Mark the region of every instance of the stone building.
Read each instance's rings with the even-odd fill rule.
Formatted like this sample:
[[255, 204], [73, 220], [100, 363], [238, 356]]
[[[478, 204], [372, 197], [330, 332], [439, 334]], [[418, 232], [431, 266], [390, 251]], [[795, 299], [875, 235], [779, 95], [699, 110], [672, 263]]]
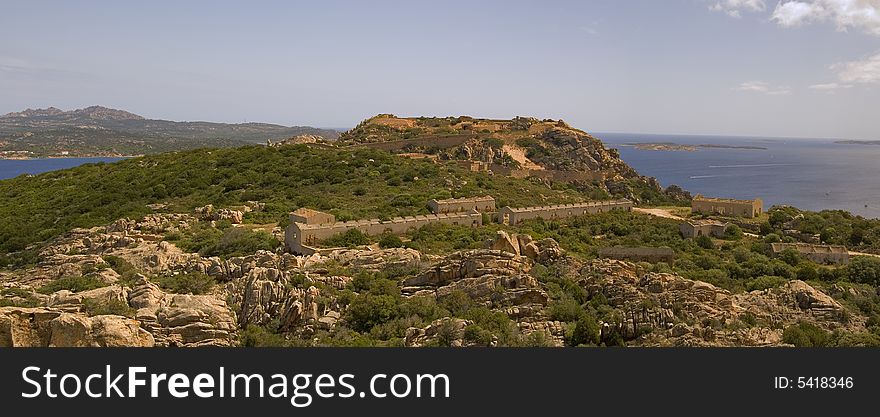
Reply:
[[711, 220], [693, 220], [680, 224], [679, 228], [681, 235], [685, 238], [695, 238], [699, 236], [708, 236], [723, 237], [728, 225], [727, 223]]
[[715, 214], [727, 216], [738, 216], [752, 218], [761, 214], [763, 209], [763, 204], [762, 200], [757, 198], [753, 200], [743, 200], [716, 198], [709, 198], [701, 195], [696, 195], [692, 201], [692, 213]]
[[675, 253], [673, 249], [668, 247], [604, 247], [598, 249], [598, 256], [601, 258], [624, 260], [636, 262], [645, 262], [656, 263], [661, 262], [672, 263], [675, 258]]
[[336, 221], [335, 216], [331, 214], [307, 208], [300, 208], [289, 214], [290, 223], [297, 223], [314, 225], [315, 224], [322, 224], [335, 223]]
[[602, 213], [613, 210], [620, 210], [631, 211], [633, 204], [630, 200], [623, 199], [621, 200], [599, 201], [593, 201], [580, 203], [556, 205], [519, 208], [513, 208], [506, 206], [499, 210], [497, 221], [503, 224], [510, 225], [515, 225], [525, 220], [541, 218], [547, 220], [563, 219], [582, 215]]
[[849, 253], [846, 247], [838, 245], [825, 245], [801, 243], [772, 243], [771, 246], [774, 255], [778, 255], [788, 249], [793, 249], [806, 258], [814, 262], [821, 264], [845, 264], [849, 263]]
[[[285, 242], [288, 248], [294, 253], [307, 255], [315, 252], [312, 246], [333, 236], [355, 229], [369, 235], [377, 235], [387, 232], [398, 234], [404, 234], [410, 230], [430, 224], [437, 223], [451, 225], [461, 225], [475, 227], [482, 225], [482, 214], [475, 210], [471, 211], [445, 214], [436, 214], [398, 217], [384, 221], [379, 219], [344, 221], [346, 222], [303, 223], [294, 221], [287, 228], [285, 232]], [[326, 218], [315, 215], [308, 219]], [[291, 220], [295, 215], [291, 213]]]
[[441, 214], [463, 212], [468, 212], [474, 210], [481, 212], [492, 212], [496, 211], [495, 199], [489, 196], [438, 200], [431, 199], [428, 203], [431, 212], [435, 214]]

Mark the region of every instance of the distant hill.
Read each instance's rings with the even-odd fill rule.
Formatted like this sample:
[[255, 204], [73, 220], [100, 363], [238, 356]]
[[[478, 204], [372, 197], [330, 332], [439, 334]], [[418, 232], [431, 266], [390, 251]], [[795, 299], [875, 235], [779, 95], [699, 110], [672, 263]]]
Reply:
[[235, 124], [204, 122], [182, 122], [148, 119], [126, 111], [97, 106], [65, 111], [52, 107], [45, 109], [29, 109], [0, 116], [0, 157], [87, 156], [112, 156], [146, 154], [206, 147], [227, 147], [281, 140], [300, 135], [316, 135], [329, 139], [336, 139], [340, 133], [334, 130], [295, 126], [291, 127], [262, 123], [247, 123]]

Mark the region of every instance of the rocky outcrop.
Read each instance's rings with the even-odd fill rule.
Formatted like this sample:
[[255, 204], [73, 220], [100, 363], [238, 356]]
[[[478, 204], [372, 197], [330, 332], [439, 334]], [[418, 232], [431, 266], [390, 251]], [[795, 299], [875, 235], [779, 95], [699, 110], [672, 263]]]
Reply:
[[45, 308], [29, 308], [5, 307], [0, 309], [0, 347], [154, 347], [154, 339], [150, 333], [141, 328], [138, 321], [119, 316], [105, 315], [90, 317], [80, 314], [66, 313], [55, 309]]
[[234, 313], [230, 310], [225, 301], [213, 295], [167, 294], [141, 274], [129, 295], [129, 304], [137, 310], [136, 317], [155, 338], [157, 346], [230, 346], [236, 344], [237, 325]]
[[241, 224], [243, 219], [244, 213], [238, 210], [233, 210], [225, 208], [219, 209], [215, 209], [213, 205], [210, 204], [205, 206], [196, 208], [194, 213], [199, 220], [208, 221], [218, 221], [227, 220], [233, 224]]
[[741, 294], [734, 294], [705, 282], [689, 280], [672, 274], [650, 273], [639, 273], [635, 265], [627, 262], [611, 260], [598, 260], [586, 264], [581, 271], [580, 285], [592, 296], [602, 294], [622, 320], [614, 324], [606, 323], [603, 331], [616, 331], [635, 345], [688, 346], [759, 346], [780, 345], [782, 341], [782, 330], [785, 326], [805, 321], [827, 330], [848, 329], [854, 325], [847, 317], [842, 306], [830, 297], [801, 281], [792, 281], [778, 288]]
[[233, 304], [238, 306], [239, 325], [243, 328], [250, 324], [264, 326], [272, 324], [281, 332], [310, 333], [316, 328], [327, 330], [332, 329], [341, 316], [338, 305], [333, 301], [321, 301], [321, 292], [317, 287], [310, 285], [299, 287], [291, 281], [290, 274], [279, 269], [263, 268], [255, 268], [249, 272], [248, 276], [231, 284], [231, 299]]
[[446, 317], [434, 321], [425, 328], [409, 328], [406, 333], [405, 344], [408, 347], [423, 347], [430, 346], [459, 347], [468, 346], [468, 342], [465, 339], [465, 329], [474, 323], [472, 321], [455, 318]]

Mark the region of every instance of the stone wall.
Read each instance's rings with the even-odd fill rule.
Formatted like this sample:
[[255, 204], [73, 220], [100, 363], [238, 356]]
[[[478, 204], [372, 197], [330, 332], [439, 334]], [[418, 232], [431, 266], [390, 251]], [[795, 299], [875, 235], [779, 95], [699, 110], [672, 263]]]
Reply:
[[771, 243], [772, 252], [777, 255], [789, 249], [793, 249], [806, 258], [814, 262], [821, 264], [845, 264], [849, 263], [849, 255], [848, 251], [844, 246], [836, 245], [823, 245], [800, 243]]
[[614, 210], [620, 210], [631, 211], [633, 204], [630, 200], [623, 200], [601, 201], [595, 201], [571, 204], [517, 208], [505, 207], [499, 210], [498, 216], [496, 220], [503, 224], [514, 225], [526, 220], [539, 218], [547, 220], [561, 219], [590, 214], [596, 214]]
[[434, 214], [441, 214], [463, 212], [469, 212], [475, 210], [481, 212], [493, 212], [496, 210], [495, 199], [490, 196], [477, 197], [439, 200], [431, 200], [427, 203], [430, 209]]
[[761, 214], [763, 209], [763, 203], [761, 199], [747, 200], [722, 199], [718, 198], [708, 198], [698, 195], [692, 199], [692, 213], [715, 214], [730, 216], [754, 217]]
[[355, 145], [352, 147], [377, 149], [392, 152], [401, 150], [412, 147], [438, 148], [443, 149], [461, 145], [476, 137], [472, 134], [459, 134], [455, 135], [442, 135], [392, 141], [385, 142], [369, 143]]
[[729, 224], [715, 221], [692, 221], [680, 224], [680, 232], [684, 238], [695, 238], [699, 236], [708, 236], [723, 237], [728, 225]]
[[436, 214], [399, 217], [384, 221], [378, 219], [366, 220], [359, 220], [326, 224], [313, 225], [298, 223], [292, 223], [285, 231], [285, 242], [292, 252], [305, 254], [307, 247], [336, 235], [355, 229], [369, 235], [377, 235], [387, 232], [398, 234], [403, 234], [409, 231], [429, 224], [436, 223], [451, 225], [461, 225], [474, 227], [482, 225], [482, 214], [475, 211], [463, 213]]

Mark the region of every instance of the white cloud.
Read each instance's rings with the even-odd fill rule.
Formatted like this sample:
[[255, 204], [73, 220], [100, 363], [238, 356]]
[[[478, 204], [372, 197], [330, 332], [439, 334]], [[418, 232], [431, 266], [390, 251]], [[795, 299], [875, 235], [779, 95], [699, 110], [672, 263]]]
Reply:
[[760, 81], [750, 81], [741, 83], [740, 85], [734, 88], [734, 90], [746, 92], [751, 92], [760, 93], [768, 95], [787, 95], [791, 93], [791, 89], [786, 86], [774, 86], [766, 82]]
[[829, 21], [835, 23], [838, 30], [843, 31], [853, 28], [861, 30], [871, 34], [880, 36], [880, 0], [793, 0], [789, 1], [780, 1], [773, 12], [771, 19], [781, 26], [790, 27], [817, 22]]
[[822, 91], [832, 92], [839, 89], [846, 89], [854, 87], [850, 84], [843, 84], [837, 83], [831, 82], [833, 83], [816, 84], [809, 86], [810, 89]]
[[764, 0], [718, 0], [708, 8], [711, 10], [725, 13], [732, 17], [737, 18], [741, 17], [743, 11], [748, 12], [760, 12], [766, 10], [766, 5]]
[[877, 53], [872, 56], [859, 60], [835, 64], [831, 66], [831, 69], [836, 72], [839, 80], [845, 83], [854, 83], [873, 84], [880, 83], [880, 53]]

